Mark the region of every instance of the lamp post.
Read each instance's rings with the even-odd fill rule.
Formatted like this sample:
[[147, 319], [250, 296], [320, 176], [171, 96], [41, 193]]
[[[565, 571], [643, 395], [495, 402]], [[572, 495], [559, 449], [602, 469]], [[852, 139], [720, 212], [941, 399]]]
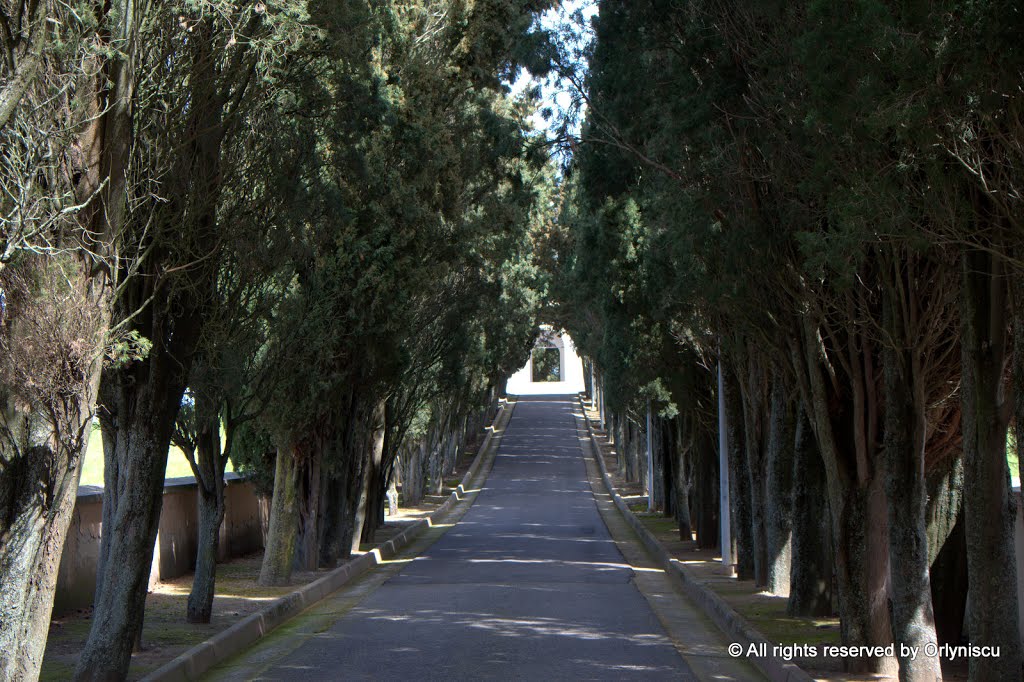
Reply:
[[720, 474], [719, 478], [720, 500], [720, 530], [722, 565], [731, 569], [734, 563], [732, 553], [729, 484], [728, 448], [728, 437], [727, 433], [728, 423], [725, 407], [723, 367], [721, 357], [718, 364], [718, 415], [719, 437], [719, 456]]
[[646, 443], [647, 465], [648, 512], [655, 511], [654, 490], [652, 434], [652, 416], [651, 401], [649, 398], [647, 402], [646, 423]]

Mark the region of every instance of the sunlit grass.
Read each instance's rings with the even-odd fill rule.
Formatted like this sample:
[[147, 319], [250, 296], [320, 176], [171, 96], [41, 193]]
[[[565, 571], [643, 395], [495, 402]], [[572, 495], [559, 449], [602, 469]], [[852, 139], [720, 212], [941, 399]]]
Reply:
[[[84, 461], [80, 485], [86, 485], [103, 486], [103, 456], [102, 437], [98, 426], [93, 428]], [[168, 460], [164, 478], [192, 477], [191, 468], [183, 452], [173, 445], [169, 450]], [[226, 471], [233, 471], [233, 465], [229, 460]]]

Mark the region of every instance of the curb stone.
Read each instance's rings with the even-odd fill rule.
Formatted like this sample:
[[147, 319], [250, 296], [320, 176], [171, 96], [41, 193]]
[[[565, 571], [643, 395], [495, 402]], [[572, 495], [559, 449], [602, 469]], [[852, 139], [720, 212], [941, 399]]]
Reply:
[[195, 680], [215, 666], [245, 650], [276, 628], [324, 599], [382, 562], [391, 559], [436, 521], [443, 517], [457, 504], [469, 496], [472, 482], [477, 478], [486, 462], [493, 462], [494, 454], [492, 444], [495, 434], [500, 438], [508, 424], [515, 405], [515, 400], [502, 400], [501, 406], [470, 467], [457, 487], [442, 505], [425, 518], [412, 523], [400, 533], [383, 544], [349, 561], [316, 580], [275, 601], [265, 608], [248, 616], [203, 642], [189, 649], [143, 678], [143, 682], [174, 682]]
[[[766, 645], [769, 651], [774, 645], [756, 630], [723, 599], [701, 583], [683, 563], [671, 556], [665, 548], [634, 514], [613, 486], [594, 435], [593, 426], [581, 397], [580, 402], [588, 432], [592, 456], [597, 461], [604, 484], [620, 512], [639, 537], [646, 548], [664, 569], [671, 580], [714, 621], [721, 630], [743, 646], [744, 651], [748, 650], [750, 644]], [[745, 657], [773, 682], [815, 682], [814, 678], [795, 664], [778, 656], [764, 656]]]

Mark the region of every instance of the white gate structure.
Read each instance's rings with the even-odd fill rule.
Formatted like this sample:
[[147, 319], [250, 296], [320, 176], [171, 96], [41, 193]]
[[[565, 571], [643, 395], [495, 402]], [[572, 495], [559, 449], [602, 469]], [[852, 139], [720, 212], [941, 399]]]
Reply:
[[540, 332], [534, 350], [542, 349], [557, 348], [559, 352], [561, 381], [533, 381], [533, 356], [532, 352], [525, 366], [510, 377], [507, 386], [507, 393], [515, 395], [540, 395], [575, 394], [585, 390], [582, 362], [568, 334], [558, 332], [549, 325], [541, 325]]

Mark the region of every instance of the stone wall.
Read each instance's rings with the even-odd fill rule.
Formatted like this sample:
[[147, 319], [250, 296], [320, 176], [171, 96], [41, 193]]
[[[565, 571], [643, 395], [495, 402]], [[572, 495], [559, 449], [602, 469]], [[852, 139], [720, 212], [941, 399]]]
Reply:
[[[102, 487], [82, 486], [79, 491], [59, 570], [53, 615], [57, 616], [91, 605], [95, 588], [95, 578], [102, 525]], [[198, 502], [196, 484], [192, 478], [168, 479], [165, 486], [162, 512], [150, 578], [150, 585], [189, 573], [194, 569]], [[220, 535], [219, 561], [258, 552], [263, 548], [269, 513], [269, 501], [259, 498], [252, 484], [233, 474], [226, 474], [226, 512]], [[1024, 507], [1021, 503], [1020, 488], [1016, 487], [1015, 492], [1018, 497], [1018, 513], [1015, 536], [1021, 629], [1024, 635]]]
[[[65, 544], [58, 576], [53, 615], [57, 616], [92, 605], [102, 526], [102, 487], [81, 486]], [[165, 485], [162, 509], [150, 578], [150, 585], [192, 572], [195, 564], [198, 511], [198, 495], [195, 480], [188, 478], [168, 479]], [[220, 534], [219, 560], [224, 560], [253, 553], [262, 550], [270, 502], [258, 497], [252, 484], [233, 474], [226, 474], [226, 511]]]
[[80, 486], [71, 522], [65, 542], [58, 575], [53, 614], [57, 616], [77, 608], [87, 607], [92, 604], [102, 525], [102, 488], [95, 486]]

